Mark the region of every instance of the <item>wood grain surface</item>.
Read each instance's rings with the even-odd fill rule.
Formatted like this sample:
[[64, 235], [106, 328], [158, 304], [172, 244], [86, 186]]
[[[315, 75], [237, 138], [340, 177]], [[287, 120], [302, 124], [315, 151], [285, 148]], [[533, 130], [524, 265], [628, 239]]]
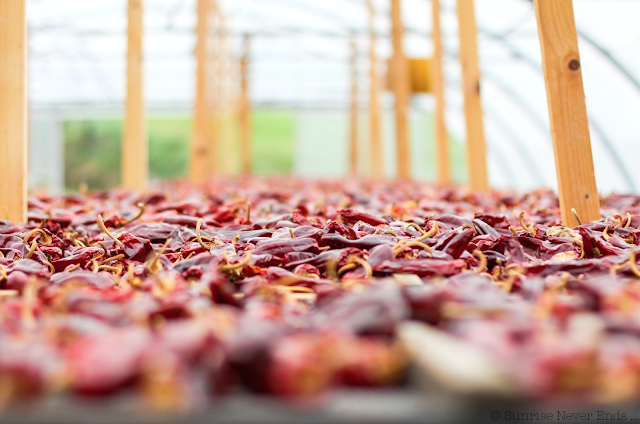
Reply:
[[126, 188], [131, 189], [144, 190], [148, 180], [148, 149], [144, 95], [143, 44], [143, 17], [144, 11], [143, 0], [128, 0], [127, 15], [128, 19], [127, 40], [127, 78], [123, 143], [122, 148], [122, 185]]
[[0, 0], [0, 168], [4, 174], [0, 181], [0, 219], [7, 220], [17, 223], [26, 221], [27, 207], [27, 144], [26, 35], [25, 0]]
[[443, 54], [440, 24], [440, 0], [431, 0], [432, 5], [433, 27], [433, 33], [432, 33], [434, 48], [434, 52], [432, 64], [433, 69], [432, 72], [433, 79], [432, 88], [436, 103], [434, 118], [437, 173], [437, 180], [439, 184], [451, 184], [450, 158], [448, 142], [448, 137], [445, 120], [445, 103], [443, 65]]
[[572, 0], [534, 0], [542, 57], [542, 61], [547, 97], [558, 184], [558, 192], [563, 223], [571, 228], [579, 224], [571, 209], [575, 209], [582, 222], [600, 219], [599, 201], [595, 177], [580, 60]]
[[393, 56], [390, 62], [392, 67], [391, 74], [391, 85], [395, 100], [395, 120], [397, 173], [398, 179], [407, 180], [411, 178], [411, 174], [409, 140], [407, 116], [407, 112], [409, 99], [409, 76], [407, 60], [404, 54], [403, 43], [404, 28], [401, 16], [401, 0], [391, 0], [392, 41], [393, 49]]
[[462, 70], [462, 86], [464, 102], [464, 109], [466, 128], [466, 144], [469, 188], [474, 191], [485, 191], [489, 189], [488, 182], [485, 141], [483, 119], [483, 112], [480, 93], [480, 78], [479, 61], [477, 47], [477, 30], [475, 18], [474, 0], [457, 0], [457, 9], [460, 44], [460, 59]]

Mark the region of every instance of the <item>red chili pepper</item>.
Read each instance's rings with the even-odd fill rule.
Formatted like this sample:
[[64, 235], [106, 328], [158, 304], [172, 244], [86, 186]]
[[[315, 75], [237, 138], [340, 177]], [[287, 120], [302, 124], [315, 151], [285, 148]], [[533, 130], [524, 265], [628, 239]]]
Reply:
[[362, 221], [373, 226], [384, 225], [388, 225], [387, 221], [381, 218], [375, 216], [369, 213], [357, 211], [349, 209], [339, 210], [338, 213], [344, 221], [354, 225], [357, 221]]
[[464, 260], [458, 259], [451, 261], [446, 261], [435, 259], [421, 259], [409, 260], [395, 259], [393, 260], [385, 260], [373, 268], [375, 273], [389, 274], [404, 273], [408, 273], [417, 275], [421, 277], [436, 276], [434, 275], [445, 276], [449, 276], [460, 272], [465, 267], [466, 263]]

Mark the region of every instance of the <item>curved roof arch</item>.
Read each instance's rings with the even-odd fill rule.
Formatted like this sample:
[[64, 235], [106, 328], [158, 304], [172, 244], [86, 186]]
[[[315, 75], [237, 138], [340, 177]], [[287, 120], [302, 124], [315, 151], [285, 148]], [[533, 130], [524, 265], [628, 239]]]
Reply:
[[[251, 50], [251, 98], [256, 106], [346, 108], [348, 104], [350, 38], [356, 36], [359, 52], [358, 60], [362, 107], [366, 105], [368, 34], [366, 0], [219, 0], [229, 24], [223, 31], [237, 56], [243, 34], [254, 34]], [[541, 184], [554, 186], [555, 176], [550, 174], [549, 158], [535, 152], [550, 152], [549, 128], [535, 19], [531, 0], [476, 1], [480, 60], [483, 77], [483, 93], [492, 163], [512, 161], [523, 166], [523, 174], [503, 167], [491, 180], [498, 187], [529, 188]], [[75, 0], [27, 0], [30, 42], [30, 101], [33, 108], [50, 109], [81, 108], [90, 110], [122, 108], [125, 86], [126, 0], [96, 0], [80, 3]], [[574, 0], [574, 6], [583, 66], [583, 76], [592, 133], [592, 142], [599, 186], [604, 191], [619, 189], [638, 190], [640, 186], [640, 130], [637, 118], [640, 114], [640, 29], [634, 22], [640, 14], [639, 0]], [[150, 109], [190, 110], [194, 95], [195, 0], [145, 0], [145, 42], [146, 98]], [[450, 134], [464, 144], [464, 136], [457, 56], [457, 25], [454, 0], [441, 0], [448, 118]], [[406, 26], [405, 49], [408, 56], [428, 56], [432, 53], [430, 0], [403, 0], [403, 18]], [[377, 50], [381, 62], [391, 54], [388, 0], [373, 0], [377, 14], [375, 31], [378, 36]], [[419, 110], [432, 110], [428, 96], [418, 96], [412, 101]], [[393, 100], [386, 94], [383, 104], [388, 108]]]

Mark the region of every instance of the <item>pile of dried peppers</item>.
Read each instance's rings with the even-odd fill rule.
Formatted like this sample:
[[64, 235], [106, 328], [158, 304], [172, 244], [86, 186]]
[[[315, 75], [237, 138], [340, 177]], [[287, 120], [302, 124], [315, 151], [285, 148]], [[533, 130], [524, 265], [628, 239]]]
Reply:
[[179, 182], [142, 195], [127, 191], [30, 198], [27, 224], [0, 223], [0, 402], [58, 392], [97, 396], [131, 391], [153, 406], [183, 408], [199, 400], [239, 390], [288, 396], [320, 394], [339, 386], [394, 386], [406, 382], [409, 359], [396, 331], [407, 320], [419, 321], [480, 351], [499, 362], [520, 394], [539, 397], [577, 393], [599, 399], [626, 400], [640, 396], [640, 272], [636, 261], [640, 234], [640, 196], [611, 195], [602, 199], [602, 219], [570, 228], [561, 226], [556, 195], [546, 189], [524, 194], [496, 191], [486, 195], [409, 183], [323, 182], [251, 179], [220, 180], [201, 189]]

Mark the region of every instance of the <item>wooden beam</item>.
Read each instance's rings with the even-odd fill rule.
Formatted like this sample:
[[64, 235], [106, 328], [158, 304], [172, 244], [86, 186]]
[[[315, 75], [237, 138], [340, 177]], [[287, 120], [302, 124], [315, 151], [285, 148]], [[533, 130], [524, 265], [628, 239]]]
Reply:
[[0, 0], [0, 103], [0, 168], [3, 172], [3, 176], [0, 180], [0, 219], [15, 223], [27, 221], [27, 147], [26, 52], [26, 25], [25, 0]]
[[457, 8], [460, 44], [460, 58], [462, 70], [462, 86], [464, 101], [464, 109], [466, 125], [467, 143], [467, 160], [469, 184], [470, 189], [476, 191], [488, 191], [488, 183], [485, 141], [483, 123], [483, 116], [480, 92], [480, 76], [477, 46], [477, 31], [474, 8], [474, 0], [457, 0]]
[[593, 162], [578, 46], [572, 0], [534, 0], [541, 49], [543, 70], [546, 88], [558, 184], [559, 199], [563, 223], [570, 227], [578, 226], [578, 221], [571, 211], [573, 207], [583, 222], [600, 219], [600, 209]]
[[377, 71], [378, 61], [376, 51], [377, 38], [375, 28], [375, 9], [373, 4], [373, 0], [367, 0], [369, 35], [369, 78], [370, 88], [369, 120], [370, 130], [369, 138], [370, 146], [370, 175], [376, 179], [382, 179], [384, 176], [384, 167], [382, 147], [382, 141], [380, 131], [380, 123], [379, 86], [379, 79]]
[[197, 22], [196, 33], [197, 37], [195, 53], [196, 55], [196, 85], [195, 102], [193, 123], [190, 168], [190, 177], [192, 182], [196, 184], [201, 184], [205, 182], [209, 174], [209, 162], [210, 148], [207, 142], [207, 65], [207, 42], [209, 30], [209, 13], [210, 9], [209, 0], [197, 0]]
[[448, 141], [448, 137], [445, 120], [445, 101], [444, 88], [445, 84], [443, 70], [443, 55], [440, 24], [440, 0], [431, 0], [432, 5], [433, 25], [433, 34], [434, 54], [432, 63], [433, 69], [433, 79], [432, 88], [436, 103], [434, 121], [435, 130], [437, 171], [437, 180], [439, 184], [447, 185], [451, 183], [450, 159]]
[[392, 39], [393, 49], [393, 54], [391, 62], [392, 66], [392, 77], [391, 84], [395, 99], [395, 112], [397, 164], [397, 174], [399, 178], [405, 180], [410, 179], [411, 174], [407, 116], [407, 111], [409, 99], [409, 91], [408, 70], [407, 61], [403, 49], [403, 38], [404, 30], [401, 17], [401, 4], [400, 0], [391, 0]]
[[144, 84], [143, 71], [143, 0], [128, 0], [127, 17], [128, 15], [127, 44], [127, 85], [122, 153], [122, 184], [125, 188], [142, 190], [146, 188], [148, 177], [148, 147], [146, 127], [146, 118], [143, 91]]
[[215, 152], [213, 157], [216, 173], [229, 174], [237, 172], [239, 155], [235, 130], [237, 126], [234, 114], [234, 102], [232, 98], [232, 83], [233, 77], [231, 69], [232, 64], [229, 38], [227, 34], [227, 18], [220, 9], [218, 13], [217, 60], [217, 65], [215, 69], [216, 93], [216, 112], [215, 125], [217, 126]]
[[217, 0], [209, 0], [208, 17], [209, 15], [205, 57], [206, 76], [205, 99], [206, 104], [205, 111], [207, 153], [205, 161], [207, 166], [207, 177], [210, 177], [220, 170], [220, 154], [219, 143], [221, 131], [220, 130], [219, 109], [220, 103], [219, 76], [219, 71], [221, 55], [220, 50], [220, 36], [219, 31], [221, 27], [221, 16]]
[[349, 120], [350, 124], [349, 139], [349, 166], [350, 174], [353, 176], [357, 175], [358, 161], [358, 87], [357, 80], [358, 76], [357, 67], [357, 42], [354, 34], [350, 41], [351, 58], [350, 59], [351, 82], [350, 99], [350, 116]]
[[241, 155], [241, 172], [244, 174], [250, 174], [252, 170], [252, 157], [251, 134], [250, 111], [250, 102], [248, 90], [248, 65], [251, 40], [250, 35], [244, 35], [243, 50], [240, 62], [240, 88], [239, 111]]

